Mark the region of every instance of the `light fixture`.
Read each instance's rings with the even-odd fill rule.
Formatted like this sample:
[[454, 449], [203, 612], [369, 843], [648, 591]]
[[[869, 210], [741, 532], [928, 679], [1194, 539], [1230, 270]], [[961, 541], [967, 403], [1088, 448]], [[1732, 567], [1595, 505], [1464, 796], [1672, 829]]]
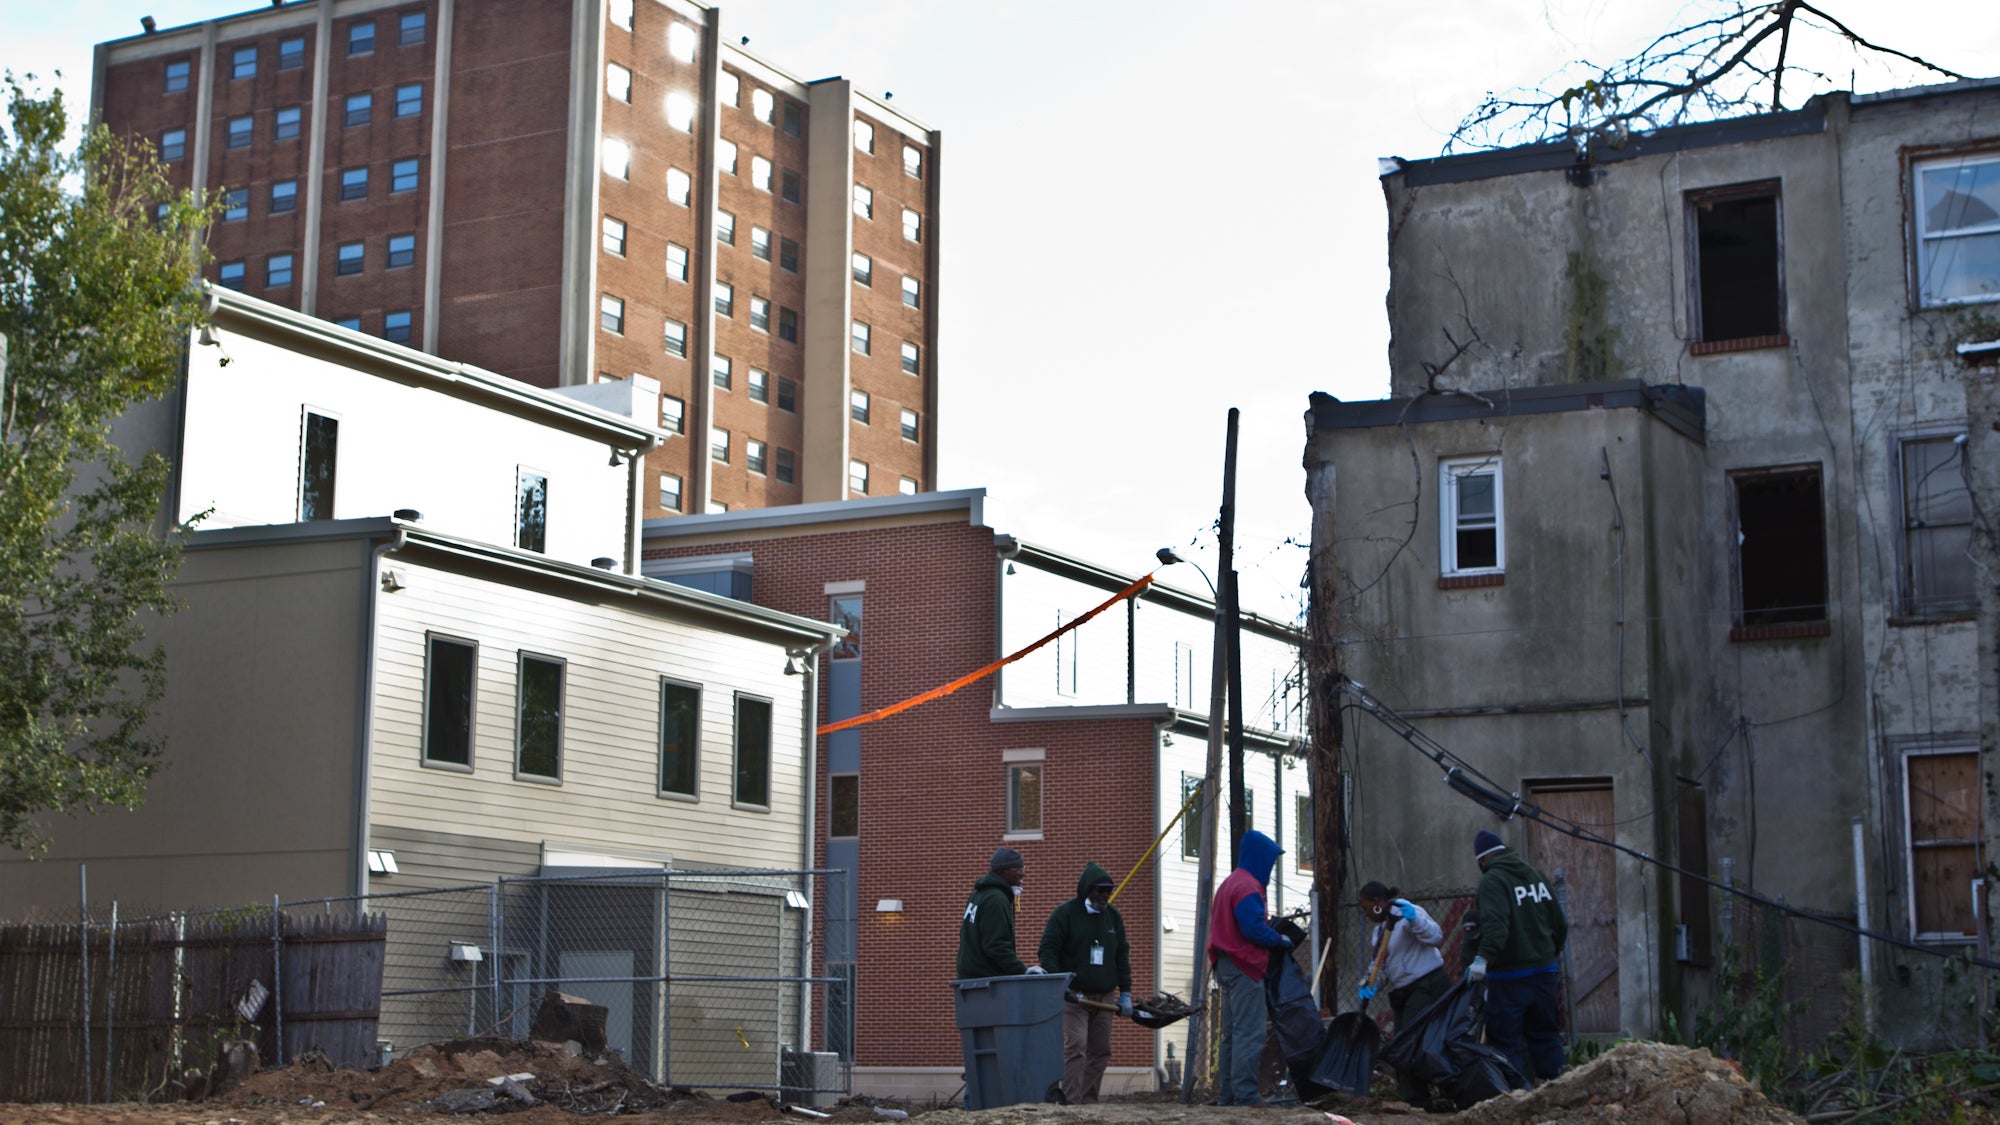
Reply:
[[[1219, 599], [1214, 582], [1200, 565], [1180, 556], [1170, 547], [1162, 547], [1156, 551], [1156, 557], [1161, 567], [1182, 563], [1186, 563], [1194, 568], [1203, 578], [1210, 590], [1212, 598]], [[1221, 613], [1219, 604], [1216, 612]]]
[[1171, 565], [1184, 561], [1175, 552], [1171, 547], [1162, 547], [1156, 551], [1156, 557], [1162, 566]]
[[211, 326], [206, 324], [201, 327], [198, 336], [198, 344], [205, 346], [218, 346], [219, 342]]
[[1178, 927], [1176, 919], [1170, 914], [1166, 914], [1162, 916], [1162, 927], [1163, 931], [1171, 933], [1176, 931]]
[[399, 870], [393, 852], [388, 850], [379, 850], [371, 849], [368, 853], [368, 870], [372, 874], [391, 876], [398, 874]]
[[785, 897], [785, 904], [787, 908], [798, 910], [806, 910], [810, 908], [809, 901], [803, 893], [797, 890], [787, 890]]
[[1006, 565], [1005, 574], [1011, 576], [1017, 574], [1015, 566], [1011, 561]]
[[468, 963], [478, 963], [483, 961], [483, 954], [481, 949], [477, 944], [465, 943], [451, 943], [448, 959], [453, 962]]
[[875, 909], [877, 913], [888, 914], [901, 914], [904, 909], [903, 900], [885, 898], [878, 900]]
[[157, 32], [157, 27], [155, 19], [152, 15], [146, 15], [141, 17], [141, 22], [144, 33], [150, 35]]
[[402, 573], [393, 569], [385, 569], [381, 577], [381, 590], [392, 593], [406, 588]]

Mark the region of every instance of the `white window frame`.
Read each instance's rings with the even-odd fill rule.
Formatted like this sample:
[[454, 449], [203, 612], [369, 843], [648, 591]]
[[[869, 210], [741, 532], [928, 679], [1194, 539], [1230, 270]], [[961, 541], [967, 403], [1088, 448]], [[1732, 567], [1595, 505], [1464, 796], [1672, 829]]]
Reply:
[[681, 359], [687, 358], [687, 327], [685, 323], [670, 319], [663, 323], [663, 348], [668, 355]]
[[[1439, 466], [1439, 543], [1440, 574], [1446, 576], [1504, 574], [1506, 561], [1504, 495], [1502, 463], [1498, 454], [1444, 459]], [[1493, 479], [1495, 547], [1495, 565], [1490, 567], [1463, 568], [1458, 565], [1456, 535], [1458, 528], [1458, 479], [1490, 472]]]
[[873, 220], [873, 196], [872, 189], [865, 185], [855, 183], [852, 198], [852, 210], [857, 217]]
[[864, 495], [868, 494], [869, 467], [866, 462], [851, 459], [848, 468], [850, 491]]
[[740, 93], [740, 80], [736, 74], [727, 70], [718, 70], [717, 88], [718, 98], [722, 104], [734, 107], [738, 105]]
[[913, 178], [922, 179], [922, 150], [914, 146], [905, 144], [903, 148], [903, 166], [905, 174]]
[[774, 167], [771, 161], [762, 156], [753, 156], [752, 160], [751, 181], [753, 187], [767, 194], [771, 192]]
[[629, 180], [631, 150], [630, 146], [620, 139], [608, 137], [603, 140], [601, 148], [601, 165], [603, 173], [621, 180]]
[[664, 108], [665, 117], [670, 128], [685, 133], [691, 132], [695, 116], [695, 104], [692, 97], [681, 91], [669, 91], [665, 97]]
[[601, 225], [602, 250], [620, 257], [625, 257], [627, 226], [624, 221], [607, 215], [602, 218]]
[[600, 295], [600, 330], [619, 335], [624, 335], [625, 319], [625, 303], [623, 299], [611, 294], [605, 293]]
[[606, 94], [610, 99], [629, 104], [632, 74], [629, 69], [615, 63], [606, 63]]
[[661, 401], [661, 428], [671, 434], [680, 435], [685, 434], [685, 402], [677, 396], [663, 395]]
[[917, 243], [922, 242], [922, 217], [920, 213], [908, 208], [903, 208], [902, 215], [902, 229], [905, 240]]
[[[684, 481], [678, 475], [664, 472], [660, 474], [659, 491], [660, 506], [665, 510], [680, 512], [684, 501]], [[673, 502], [670, 506], [666, 501], [667, 485], [671, 480], [673, 491]]]
[[667, 244], [665, 257], [666, 267], [666, 276], [670, 280], [684, 283], [688, 281], [689, 259], [689, 248], [671, 242]]
[[861, 151], [870, 154], [874, 153], [874, 129], [872, 124], [857, 117], [853, 124], [854, 139], [855, 147]]
[[[1988, 238], [2000, 239], [2000, 220], [1972, 227], [1955, 228], [1948, 233], [1938, 234], [1926, 230], [1927, 212], [1922, 185], [1924, 172], [1941, 168], [1964, 168], [1991, 164], [2000, 165], [2000, 152], [1989, 151], [1917, 161], [1912, 163], [1910, 189], [1914, 228], [1913, 237], [1912, 285], [1918, 306], [1925, 308], [1943, 308], [2000, 301], [2000, 284], [1990, 292], [1971, 296], [1933, 298], [1926, 292], [1928, 267], [1932, 259], [1926, 247], [1954, 242], [1963, 239]], [[1989, 174], [2000, 174], [1999, 167]]]
[[[1039, 748], [1008, 749], [1002, 752], [1004, 783], [1004, 824], [1003, 841], [1038, 840], [1044, 838], [1046, 803], [1046, 750]], [[1018, 772], [1029, 769], [1036, 770], [1036, 803], [1033, 827], [1021, 827], [1016, 800], [1016, 784]]]
[[872, 258], [857, 251], [852, 253], [852, 274], [854, 282], [865, 287], [872, 287]]
[[[1939, 944], [1971, 944], [1977, 940], [1976, 935], [1938, 932], [1919, 932], [1917, 928], [1917, 893], [1914, 839], [1909, 788], [1911, 760], [1920, 757], [1962, 755], [1974, 757], [1976, 770], [1980, 750], [1976, 734], [1961, 737], [1929, 740], [1906, 745], [1899, 756], [1902, 803], [1902, 841], [1905, 864], [1904, 905], [1909, 932], [1915, 941]], [[1982, 820], [1974, 839], [1976, 869], [1983, 869], [1984, 797], [1983, 784], [1974, 796], [1974, 811]], [[1975, 921], [1983, 916], [1983, 910], [1975, 910]], [[1978, 770], [1976, 776], [1984, 778], [1984, 770]], [[1969, 884], [1965, 893], [1972, 894]]]
[[776, 104], [774, 92], [760, 87], [753, 88], [751, 100], [753, 116], [762, 123], [771, 124], [774, 120]]
[[724, 139], [718, 140], [717, 149], [717, 162], [721, 170], [731, 175], [738, 175], [739, 163], [739, 150], [737, 145], [733, 142]]
[[671, 21], [668, 26], [667, 39], [668, 50], [671, 57], [680, 62], [689, 63], [694, 60], [700, 37], [695, 28], [679, 21]]
[[665, 175], [667, 197], [671, 203], [684, 207], [691, 206], [692, 188], [692, 179], [690, 173], [675, 167], [669, 167]]

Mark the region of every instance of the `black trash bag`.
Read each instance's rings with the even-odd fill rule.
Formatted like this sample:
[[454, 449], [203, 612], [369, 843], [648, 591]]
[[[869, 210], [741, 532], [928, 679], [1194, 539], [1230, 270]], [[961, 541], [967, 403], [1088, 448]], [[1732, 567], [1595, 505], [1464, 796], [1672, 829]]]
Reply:
[[[1286, 950], [1274, 949], [1264, 979], [1270, 1025], [1299, 1096], [1306, 1099], [1319, 1096], [1328, 1091], [1308, 1084], [1301, 1078], [1310, 1074], [1320, 1054], [1323, 1032], [1323, 1025], [1304, 970]], [[1291, 939], [1295, 947], [1304, 945], [1310, 940], [1305, 931], [1289, 920], [1280, 920], [1274, 925], [1280, 934]]]
[[1438, 1085], [1461, 1109], [1507, 1090], [1526, 1088], [1526, 1081], [1504, 1054], [1480, 1041], [1483, 1030], [1483, 987], [1460, 981], [1429, 1007], [1400, 1026], [1379, 1057], [1405, 1075]]
[[1336, 1015], [1326, 1029], [1318, 1056], [1304, 1075], [1294, 1071], [1294, 1081], [1303, 1098], [1310, 1100], [1332, 1090], [1338, 1090], [1366, 1097], [1372, 1082], [1372, 1072], [1381, 1037], [1379, 1026], [1367, 1016], [1365, 1002], [1359, 1010]]

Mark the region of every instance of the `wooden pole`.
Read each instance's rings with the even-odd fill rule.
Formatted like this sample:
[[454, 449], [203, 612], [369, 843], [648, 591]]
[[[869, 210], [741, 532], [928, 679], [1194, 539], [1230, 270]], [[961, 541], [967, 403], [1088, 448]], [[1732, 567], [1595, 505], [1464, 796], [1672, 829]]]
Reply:
[[1335, 465], [1318, 452], [1311, 428], [1312, 412], [1308, 411], [1307, 495], [1312, 511], [1306, 651], [1308, 717], [1311, 745], [1308, 760], [1313, 813], [1315, 918], [1321, 939], [1338, 954], [1339, 906], [1344, 883], [1345, 838], [1339, 686], [1344, 677], [1339, 641], [1341, 624], [1338, 576], [1334, 551]]
[[1230, 770], [1230, 860], [1232, 868], [1240, 859], [1240, 845], [1246, 826], [1241, 669], [1240, 664], [1240, 620], [1236, 572], [1233, 565], [1236, 460], [1239, 411], [1232, 407], [1228, 413], [1223, 495], [1219, 521], [1219, 592], [1218, 623], [1226, 646], [1228, 678], [1228, 743]]

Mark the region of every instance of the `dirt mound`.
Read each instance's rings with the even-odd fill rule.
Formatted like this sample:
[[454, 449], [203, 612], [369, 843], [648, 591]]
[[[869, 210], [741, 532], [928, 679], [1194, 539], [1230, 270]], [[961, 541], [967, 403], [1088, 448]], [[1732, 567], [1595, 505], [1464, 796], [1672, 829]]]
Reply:
[[1734, 1064], [1716, 1058], [1707, 1051], [1651, 1042], [1628, 1042], [1532, 1091], [1520, 1091], [1497, 1097], [1468, 1109], [1451, 1119], [1469, 1125], [1509, 1125], [1530, 1120], [1540, 1125], [1617, 1122], [1658, 1123], [1665, 1125], [1793, 1125], [1804, 1120], [1770, 1101], [1748, 1084]]

